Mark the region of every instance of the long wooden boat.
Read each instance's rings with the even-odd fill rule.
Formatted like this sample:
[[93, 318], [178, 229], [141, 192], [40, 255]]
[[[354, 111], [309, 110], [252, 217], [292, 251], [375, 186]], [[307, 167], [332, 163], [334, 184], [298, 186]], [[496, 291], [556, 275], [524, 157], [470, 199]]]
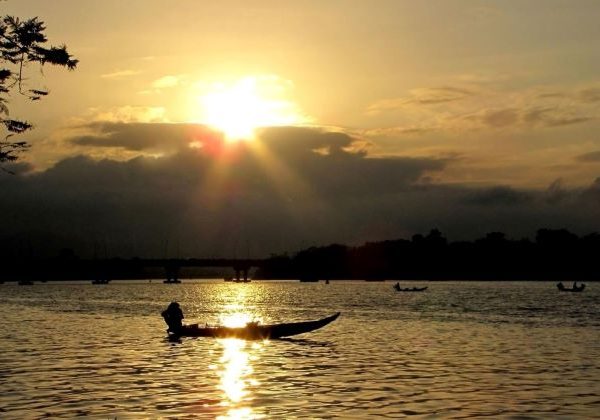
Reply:
[[197, 324], [191, 325], [186, 325], [177, 332], [170, 332], [170, 337], [202, 337], [225, 338], [237, 338], [250, 340], [267, 339], [275, 339], [297, 335], [313, 331], [323, 327], [337, 319], [340, 314], [339, 312], [331, 316], [319, 320], [313, 321], [261, 325], [255, 322], [249, 323], [243, 327], [236, 327], [214, 326], [201, 327]]
[[427, 290], [428, 286], [422, 287], [404, 288], [404, 289], [399, 286], [399, 284], [396, 284], [393, 286], [396, 291], [401, 292], [419, 292]]

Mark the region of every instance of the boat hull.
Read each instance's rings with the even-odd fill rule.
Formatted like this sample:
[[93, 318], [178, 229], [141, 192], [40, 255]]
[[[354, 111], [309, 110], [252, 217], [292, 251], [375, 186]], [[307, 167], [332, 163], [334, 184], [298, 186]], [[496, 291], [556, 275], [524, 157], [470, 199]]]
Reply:
[[170, 335], [177, 337], [202, 337], [225, 338], [236, 338], [250, 340], [271, 339], [275, 339], [307, 333], [323, 327], [337, 319], [340, 314], [339, 312], [331, 316], [315, 321], [311, 321], [266, 325], [250, 324], [244, 327], [235, 328], [218, 326], [216, 327], [200, 327], [197, 325], [188, 325], [176, 333]]
[[421, 292], [427, 290], [428, 286], [423, 287], [419, 288], [415, 287], [416, 288], [407, 288], [403, 289], [395, 285], [394, 288], [397, 292]]
[[575, 286], [572, 288], [567, 288], [562, 285], [562, 283], [559, 283], [557, 286], [558, 290], [562, 292], [575, 292], [573, 293], [582, 292], [585, 288], [586, 286], [587, 285], [583, 284], [580, 286], [579, 287]]

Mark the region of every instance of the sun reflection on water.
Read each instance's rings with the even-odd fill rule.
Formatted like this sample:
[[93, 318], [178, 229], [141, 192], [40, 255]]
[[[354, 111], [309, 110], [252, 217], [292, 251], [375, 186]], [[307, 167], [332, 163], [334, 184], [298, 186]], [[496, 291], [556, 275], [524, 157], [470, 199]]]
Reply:
[[254, 386], [259, 384], [256, 380], [252, 378], [253, 370], [251, 363], [255, 358], [250, 355], [249, 350], [258, 351], [262, 348], [263, 343], [250, 343], [244, 340], [236, 339], [223, 339], [219, 340], [223, 347], [223, 354], [219, 361], [221, 369], [218, 373], [220, 378], [219, 387], [223, 393], [223, 398], [221, 405], [228, 408], [227, 414], [217, 417], [221, 419], [233, 419], [260, 418], [247, 404], [251, 401], [250, 392], [248, 389], [248, 384]]

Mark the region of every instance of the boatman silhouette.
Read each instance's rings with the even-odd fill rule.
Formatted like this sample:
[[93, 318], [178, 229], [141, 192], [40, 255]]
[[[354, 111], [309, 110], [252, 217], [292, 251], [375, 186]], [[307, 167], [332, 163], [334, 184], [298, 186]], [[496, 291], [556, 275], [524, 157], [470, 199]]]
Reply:
[[162, 312], [162, 316], [168, 326], [167, 332], [178, 333], [182, 328], [182, 320], [185, 318], [178, 302], [171, 302], [167, 308], [167, 309]]

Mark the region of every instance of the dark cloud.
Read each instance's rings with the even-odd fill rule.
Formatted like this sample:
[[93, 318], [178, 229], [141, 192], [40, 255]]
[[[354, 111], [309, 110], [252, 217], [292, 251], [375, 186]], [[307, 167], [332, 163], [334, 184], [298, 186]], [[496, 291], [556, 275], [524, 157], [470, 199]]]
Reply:
[[600, 151], [594, 151], [592, 152], [587, 153], [577, 156], [575, 159], [580, 162], [600, 162]]
[[25, 174], [34, 170], [33, 166], [30, 163], [21, 161], [23, 162], [10, 162], [2, 164], [0, 167], [4, 172], [11, 174], [18, 175]]
[[87, 130], [89, 134], [69, 138], [68, 141], [77, 145], [99, 147], [114, 147], [132, 151], [136, 151], [156, 149], [178, 149], [186, 147], [193, 141], [206, 141], [210, 139], [220, 138], [219, 134], [202, 125], [192, 124], [146, 123], [102, 122], [94, 122], [78, 128]]
[[466, 202], [472, 204], [484, 206], [507, 206], [520, 205], [532, 200], [532, 195], [526, 192], [518, 191], [512, 188], [504, 186], [497, 186], [495, 187], [472, 191], [471, 193], [467, 195]]
[[309, 128], [285, 127], [263, 129], [254, 145], [236, 145], [229, 150], [215, 145], [220, 140], [201, 136], [202, 147], [193, 149], [178, 147], [187, 144], [190, 125], [114, 124], [102, 126], [102, 133], [110, 133], [112, 147], [128, 147], [128, 133], [140, 149], [172, 147], [177, 150], [160, 158], [140, 157], [126, 161], [96, 160], [82, 156], [62, 160], [49, 170], [17, 176], [0, 176], [3, 199], [0, 203], [0, 244], [7, 253], [55, 253], [62, 247], [73, 247], [79, 255], [91, 255], [100, 244], [110, 255], [133, 256], [214, 256], [267, 255], [271, 252], [293, 251], [311, 245], [335, 242], [354, 243], [405, 236], [437, 226], [454, 239], [478, 237], [487, 231], [504, 229], [508, 234], [525, 235], [542, 226], [558, 226], [589, 231], [600, 228], [598, 218], [600, 181], [587, 189], [579, 191], [559, 189], [566, 198], [552, 204], [547, 200], [550, 191], [523, 191], [508, 187], [481, 189], [426, 183], [430, 176], [454, 163], [456, 158], [397, 157], [393, 158], [373, 158], [353, 147], [357, 140], [346, 134]]

